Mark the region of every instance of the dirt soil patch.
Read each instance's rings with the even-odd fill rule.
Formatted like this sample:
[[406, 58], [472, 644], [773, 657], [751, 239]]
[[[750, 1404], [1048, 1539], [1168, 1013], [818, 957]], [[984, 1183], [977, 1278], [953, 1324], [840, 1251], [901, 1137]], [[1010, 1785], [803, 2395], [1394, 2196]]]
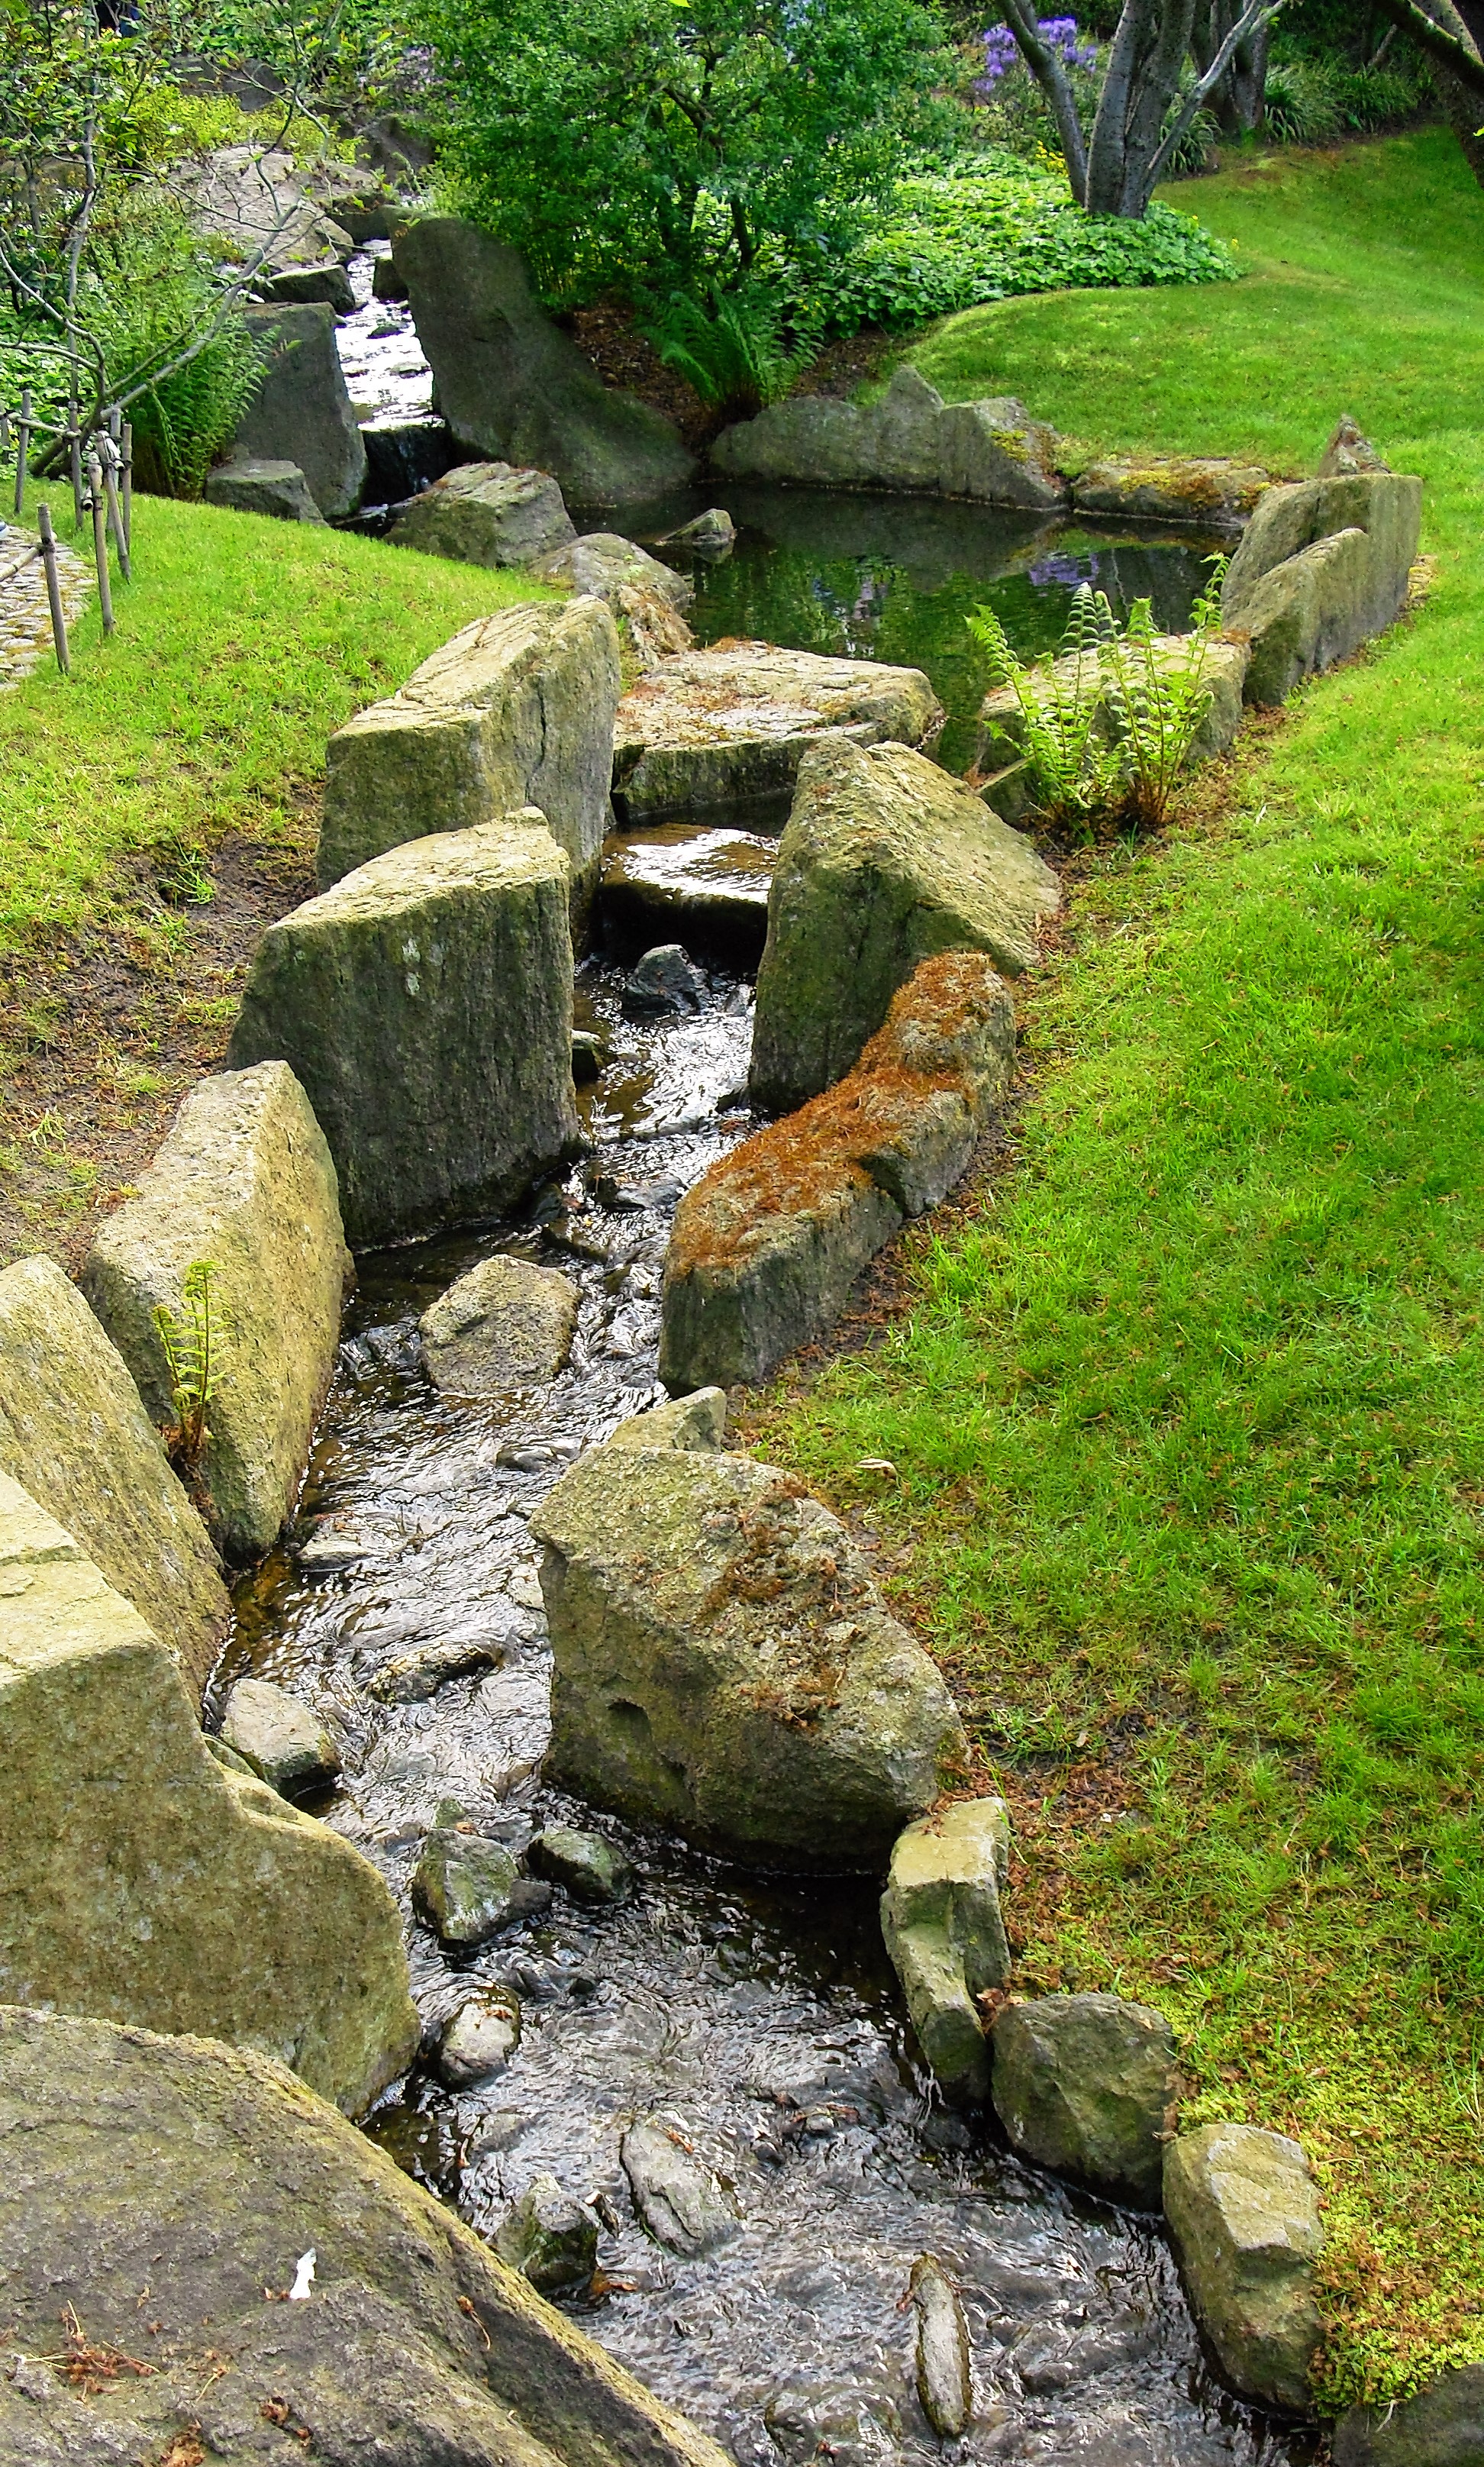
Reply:
[[[575, 340], [596, 365], [605, 383], [631, 393], [672, 420], [692, 451], [703, 452], [726, 423], [716, 411], [703, 403], [691, 386], [664, 363], [652, 344], [636, 329], [634, 311], [626, 304], [609, 300], [573, 311], [568, 321]], [[900, 340], [879, 329], [871, 328], [827, 343], [790, 391], [845, 398], [882, 373], [886, 360]]]

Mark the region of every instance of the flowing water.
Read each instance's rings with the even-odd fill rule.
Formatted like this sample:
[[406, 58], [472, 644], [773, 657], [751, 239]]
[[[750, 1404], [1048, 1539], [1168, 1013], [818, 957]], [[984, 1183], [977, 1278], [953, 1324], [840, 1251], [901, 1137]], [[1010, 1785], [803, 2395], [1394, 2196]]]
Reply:
[[[746, 1875], [573, 1802], [541, 1779], [551, 1664], [528, 1516], [578, 1449], [655, 1399], [661, 1266], [675, 1198], [750, 1125], [741, 1104], [752, 1022], [746, 982], [712, 969], [697, 1012], [654, 1024], [623, 1017], [620, 969], [596, 958], [578, 976], [578, 1024], [600, 1031], [612, 1059], [582, 1098], [589, 1153], [509, 1219], [439, 1242], [365, 1257], [299, 1517], [276, 1553], [238, 1586], [236, 1624], [208, 1710], [249, 1670], [310, 1698], [338, 1738], [345, 1771], [320, 1812], [373, 1859], [403, 1904], [425, 2047], [472, 1985], [500, 1983], [520, 2001], [521, 2037], [507, 2068], [475, 2091], [452, 2094], [421, 2064], [367, 2128], [407, 2168], [485, 2232], [539, 2171], [551, 2171], [603, 2220], [596, 2289], [567, 2308], [591, 2335], [753, 2467], [795, 2467], [824, 2450], [853, 2467], [922, 2461], [946, 2446], [964, 2460], [1083, 2460], [1104, 2467], [1268, 2467], [1313, 2458], [1313, 2443], [1227, 2398], [1208, 2372], [1158, 2225], [1073, 2193], [1017, 2163], [985, 2122], [945, 2110], [918, 2059], [881, 1943], [873, 1886]], [[721, 488], [667, 511], [724, 501], [743, 527], [736, 555], [697, 572], [699, 638], [739, 633], [927, 667], [963, 738], [983, 684], [961, 625], [966, 607], [989, 597], [1027, 654], [1055, 642], [1074, 582], [1090, 575], [1123, 600], [1152, 590], [1161, 622], [1179, 622], [1198, 583], [1201, 543], [1120, 543], [956, 507]], [[601, 1829], [627, 1848], [641, 1878], [631, 1904], [596, 1914], [563, 1896], [468, 1958], [448, 1959], [408, 1909], [409, 1873], [440, 1802], [455, 1799], [479, 1829], [517, 1849], [554, 1819]], [[545, 1392], [483, 1406], [441, 1399], [421, 1368], [416, 1317], [458, 1274], [500, 1250], [560, 1267], [581, 1289], [579, 1324], [569, 1367]], [[661, 2114], [729, 2189], [739, 2232], [706, 2259], [678, 2260], [641, 2229], [618, 2157], [626, 2124]], [[908, 2274], [921, 2252], [936, 2254], [960, 2289], [973, 2340], [977, 2415], [961, 2443], [934, 2439], [914, 2391]], [[488, 1648], [494, 1664], [415, 1705], [382, 1706], [367, 1685], [385, 1662], [453, 1638]], [[384, 343], [389, 396], [392, 355], [411, 351], [401, 319]]]

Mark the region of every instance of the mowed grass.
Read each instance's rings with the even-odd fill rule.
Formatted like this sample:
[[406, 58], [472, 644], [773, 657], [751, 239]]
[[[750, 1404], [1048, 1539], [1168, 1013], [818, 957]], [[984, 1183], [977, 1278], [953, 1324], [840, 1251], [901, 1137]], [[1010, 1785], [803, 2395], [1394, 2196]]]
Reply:
[[946, 393], [1013, 393], [1091, 447], [1225, 451], [1309, 468], [1340, 410], [1353, 411], [1399, 467], [1425, 474], [1432, 586], [1413, 616], [1361, 660], [1315, 683], [1157, 845], [1091, 864], [1075, 891], [1068, 943], [1023, 999], [1026, 1094], [1011, 1163], [949, 1234], [918, 1234], [910, 1311], [884, 1346], [763, 1405], [766, 1442], [908, 1558], [896, 1584], [954, 1677], [986, 1767], [1015, 1802], [1020, 1845], [1011, 1910], [1024, 1985], [1110, 1986], [1162, 2006], [1184, 2040], [1190, 2121], [1231, 2116], [1296, 2134], [1315, 2161], [1327, 2201], [1325, 2403], [1405, 2393], [1444, 2363], [1484, 2357], [1484, 886], [1480, 872], [1484, 737], [1484, 204], [1450, 137], [1431, 131], [1334, 154], [1269, 160], [1173, 193], [1243, 248], [1251, 277], [1230, 288], [1030, 299], [950, 320], [912, 354]]
[[326, 737], [355, 710], [395, 689], [437, 645], [476, 617], [518, 600], [548, 596], [528, 582], [331, 532], [140, 496], [134, 504], [134, 581], [113, 585], [118, 630], [105, 644], [96, 602], [73, 634], [73, 678], [62, 680], [51, 659], [16, 690], [0, 693], [0, 953], [27, 949], [39, 934], [74, 931], [97, 921], [119, 891], [118, 861], [135, 849], [175, 846], [208, 853], [229, 832], [313, 847], [313, 796], [323, 776]]

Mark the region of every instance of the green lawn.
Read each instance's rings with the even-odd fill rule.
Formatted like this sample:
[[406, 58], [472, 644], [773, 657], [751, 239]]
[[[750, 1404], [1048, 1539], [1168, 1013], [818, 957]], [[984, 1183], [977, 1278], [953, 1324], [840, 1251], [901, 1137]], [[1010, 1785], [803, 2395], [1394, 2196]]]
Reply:
[[[1484, 711], [1484, 203], [1450, 136], [1430, 131], [1335, 153], [1267, 160], [1173, 193], [1240, 246], [1251, 274], [1240, 286], [1027, 299], [949, 320], [911, 354], [948, 394], [1013, 393], [1090, 447], [1259, 452], [1276, 468], [1309, 468], [1339, 411], [1353, 411], [1399, 467], [1424, 473], [1433, 584], [1422, 607], [1367, 658], [1314, 685], [1157, 847], [1090, 864], [1073, 899], [1068, 944], [1024, 1000], [1026, 1094], [1011, 1166], [952, 1232], [917, 1239], [911, 1307], [886, 1345], [765, 1404], [767, 1444], [904, 1554], [896, 1585], [952, 1672], [992, 1774], [1017, 1804], [1020, 1847], [1012, 1912], [1027, 1983], [1116, 1987], [1163, 2006], [1185, 2039], [1192, 2119], [1231, 2115], [1296, 2133], [1316, 2161], [1328, 2202], [1326, 2400], [1405, 2391], [1443, 2361], [1484, 2358], [1484, 886], [1479, 870]], [[900, 1482], [859, 1469], [887, 1457]]]
[[479, 614], [543, 593], [528, 582], [327, 531], [141, 496], [134, 501], [134, 582], [115, 583], [116, 635], [105, 645], [96, 605], [75, 633], [73, 678], [61, 680], [51, 660], [17, 690], [0, 693], [0, 953], [26, 948], [38, 932], [74, 931], [94, 922], [115, 895], [117, 860], [132, 849], [176, 843], [207, 852], [230, 831], [263, 840], [314, 838], [309, 800], [323, 775], [325, 739], [354, 710], [394, 689], [432, 649]]

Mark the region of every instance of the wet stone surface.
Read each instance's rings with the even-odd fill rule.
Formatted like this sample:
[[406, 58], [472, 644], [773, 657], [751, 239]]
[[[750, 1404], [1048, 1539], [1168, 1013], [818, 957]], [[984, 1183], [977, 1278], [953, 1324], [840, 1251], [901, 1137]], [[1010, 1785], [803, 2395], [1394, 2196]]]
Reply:
[[[931, 2253], [959, 2295], [971, 2346], [975, 2417], [951, 2455], [966, 2460], [1088, 2461], [1102, 2467], [1266, 2467], [1313, 2457], [1312, 2448], [1222, 2395], [1206, 2369], [1158, 2229], [1037, 2178], [990, 2139], [991, 2128], [945, 2112], [911, 2046], [876, 1920], [878, 1883], [753, 1878], [625, 1827], [542, 1783], [550, 1664], [528, 1514], [580, 1446], [654, 1399], [661, 1266], [674, 1195], [750, 1126], [727, 1102], [744, 1077], [751, 1025], [746, 986], [708, 972], [699, 1012], [643, 1021], [622, 1016], [620, 968], [596, 963], [579, 979], [579, 1027], [599, 1034], [613, 1058], [580, 1096], [593, 1153], [513, 1221], [454, 1241], [366, 1258], [295, 1536], [238, 1590], [238, 1624], [211, 1702], [246, 1672], [294, 1687], [333, 1731], [344, 1771], [322, 1812], [373, 1859], [403, 1901], [425, 2058], [368, 2127], [383, 2147], [490, 2237], [543, 2175], [599, 2222], [596, 2277], [560, 2298], [588, 2333], [753, 2467], [813, 2457], [820, 2437], [850, 2467], [942, 2456], [918, 2396], [912, 2264]], [[416, 1319], [455, 1277], [498, 1249], [562, 1270], [581, 1293], [571, 1360], [541, 1394], [499, 1403], [440, 1399], [422, 1369]], [[542, 1828], [566, 1825], [609, 1841], [636, 1869], [631, 1898], [599, 1906], [548, 1884], [551, 1901], [468, 1953], [445, 1955], [409, 1905], [411, 1877], [431, 1827], [455, 1818], [521, 1863]], [[651, 2120], [725, 2207], [729, 2231], [687, 2258], [646, 2232], [621, 2152], [632, 2128]], [[519, 2017], [488, 2071], [456, 2089], [438, 2076], [443, 2026], [481, 1990]], [[389, 1663], [460, 1640], [501, 1655], [413, 1702], [378, 1701], [368, 1685]]]

